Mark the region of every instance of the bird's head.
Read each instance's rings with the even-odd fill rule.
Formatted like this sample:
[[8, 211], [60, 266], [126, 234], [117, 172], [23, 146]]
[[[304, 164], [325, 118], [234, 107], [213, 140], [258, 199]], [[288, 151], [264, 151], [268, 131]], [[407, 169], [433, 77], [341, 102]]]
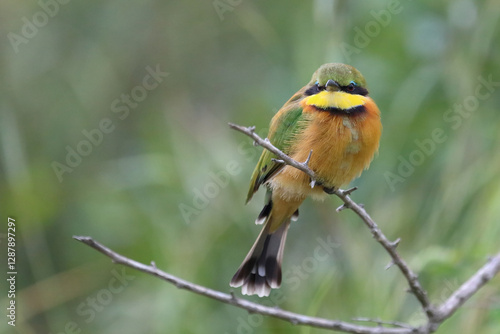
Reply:
[[366, 81], [360, 72], [352, 66], [339, 63], [328, 63], [321, 66], [314, 74], [305, 93], [306, 97], [305, 104], [310, 105], [322, 110], [335, 111], [350, 113], [357, 107], [364, 105], [368, 91], [366, 88]]

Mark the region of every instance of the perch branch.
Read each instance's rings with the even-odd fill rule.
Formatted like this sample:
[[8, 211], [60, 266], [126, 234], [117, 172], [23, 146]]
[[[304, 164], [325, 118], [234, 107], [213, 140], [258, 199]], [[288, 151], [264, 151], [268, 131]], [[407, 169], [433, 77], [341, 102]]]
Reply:
[[346, 333], [369, 334], [411, 334], [411, 330], [404, 328], [391, 328], [360, 326], [346, 322], [307, 316], [291, 312], [275, 307], [269, 307], [240, 298], [235, 297], [234, 295], [225, 293], [192, 283], [158, 269], [154, 264], [150, 265], [146, 265], [126, 257], [115, 252], [107, 247], [87, 236], [73, 236], [73, 238], [91, 247], [110, 258], [115, 263], [123, 265], [157, 277], [174, 285], [178, 288], [183, 289], [217, 300], [221, 302], [239, 307], [246, 310], [251, 313], [256, 313], [281, 319], [289, 322], [295, 325], [303, 325], [333, 330], [341, 331]]
[[[396, 250], [399, 240], [392, 242], [384, 235], [378, 226], [362, 206], [353, 201], [348, 195], [357, 188], [352, 188], [347, 190], [337, 189], [331, 191], [340, 198], [344, 203], [337, 211], [348, 208], [357, 214], [369, 228], [373, 236], [384, 248], [388, 252], [392, 259], [393, 264], [397, 266], [403, 274], [408, 282], [410, 289], [416, 297], [422, 306], [429, 319], [433, 318], [435, 311], [429, 300], [426, 292], [422, 287], [417, 276], [409, 267]], [[301, 163], [294, 160], [271, 144], [267, 138], [263, 139], [255, 133], [255, 127], [245, 127], [230, 123], [229, 124], [230, 127], [245, 134], [254, 140], [254, 143], [263, 147], [274, 154], [286, 164], [296, 168], [307, 174], [311, 179], [313, 184], [317, 181], [315, 173], [310, 169], [306, 163]]]
[[[451, 295], [443, 304], [438, 307], [437, 316], [421, 327], [415, 328], [400, 322], [388, 322], [363, 318], [353, 319], [357, 321], [373, 321], [380, 325], [375, 327], [355, 325], [351, 323], [340, 321], [308, 316], [291, 312], [275, 307], [269, 307], [240, 298], [236, 297], [232, 294], [225, 293], [192, 283], [165, 272], [157, 268], [153, 261], [151, 265], [146, 265], [119, 254], [89, 237], [85, 236], [74, 236], [73, 238], [93, 248], [108, 257], [114, 262], [159, 278], [172, 284], [178, 288], [187, 290], [246, 310], [251, 313], [256, 313], [281, 319], [296, 325], [302, 325], [339, 331], [347, 333], [366, 334], [426, 334], [433, 333], [439, 325], [452, 315], [457, 309], [500, 271], [500, 253], [490, 259], [482, 268]], [[399, 328], [391, 328], [381, 327], [381, 325], [392, 325]]]

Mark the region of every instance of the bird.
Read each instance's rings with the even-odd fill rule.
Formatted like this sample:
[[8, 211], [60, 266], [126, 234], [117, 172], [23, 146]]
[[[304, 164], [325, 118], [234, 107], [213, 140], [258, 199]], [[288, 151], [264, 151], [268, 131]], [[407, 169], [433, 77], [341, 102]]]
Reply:
[[368, 168], [378, 150], [382, 129], [380, 111], [373, 99], [369, 97], [365, 79], [359, 71], [352, 66], [340, 63], [328, 63], [320, 66], [314, 73], [309, 83], [292, 96], [278, 111], [271, 120], [267, 138], [271, 144], [298, 162], [307, 161], [309, 167], [316, 175], [315, 183], [303, 172], [280, 161], [274, 154], [267, 150], [263, 151], [252, 175], [246, 201], [248, 203], [262, 184], [267, 188], [265, 205], [254, 223], [264, 225], [252, 247], [230, 282], [230, 286], [236, 288], [241, 287], [242, 294], [249, 295], [268, 296], [272, 290], [280, 287], [282, 278], [281, 268], [286, 238], [291, 221], [298, 221], [299, 207], [307, 197], [317, 200], [322, 200], [336, 189], [348, 184]]

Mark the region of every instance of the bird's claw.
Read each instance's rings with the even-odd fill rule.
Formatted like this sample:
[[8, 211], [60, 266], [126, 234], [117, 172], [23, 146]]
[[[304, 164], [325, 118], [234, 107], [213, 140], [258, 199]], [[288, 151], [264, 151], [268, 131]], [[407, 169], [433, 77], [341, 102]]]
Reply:
[[335, 187], [323, 187], [324, 192], [330, 195], [334, 194], [336, 189]]

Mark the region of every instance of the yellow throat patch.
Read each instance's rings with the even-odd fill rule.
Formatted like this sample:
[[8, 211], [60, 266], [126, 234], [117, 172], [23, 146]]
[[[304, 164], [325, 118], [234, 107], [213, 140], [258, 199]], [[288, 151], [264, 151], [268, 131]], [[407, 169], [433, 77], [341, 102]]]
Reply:
[[350, 94], [345, 92], [339, 91], [332, 92], [326, 91], [322, 91], [305, 99], [305, 104], [307, 105], [314, 106], [321, 109], [336, 108], [346, 110], [359, 106], [364, 105], [366, 100], [365, 96], [354, 94]]

